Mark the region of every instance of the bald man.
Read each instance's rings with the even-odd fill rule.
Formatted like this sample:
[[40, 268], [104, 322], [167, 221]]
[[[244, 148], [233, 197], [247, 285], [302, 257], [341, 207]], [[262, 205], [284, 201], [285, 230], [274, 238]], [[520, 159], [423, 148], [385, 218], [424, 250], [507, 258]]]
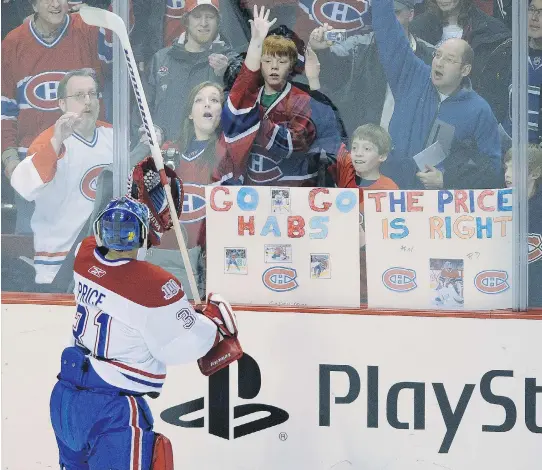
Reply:
[[[489, 104], [472, 89], [469, 77], [475, 57], [471, 47], [462, 39], [448, 39], [436, 49], [431, 66], [427, 65], [414, 54], [395, 15], [393, 0], [373, 0], [373, 25], [380, 59], [396, 102], [389, 128], [394, 147], [383, 169], [384, 173], [395, 181], [403, 189], [467, 189], [504, 187], [504, 179], [498, 124]], [[446, 157], [441, 163], [418, 169], [413, 157], [437, 141], [441, 142]]]

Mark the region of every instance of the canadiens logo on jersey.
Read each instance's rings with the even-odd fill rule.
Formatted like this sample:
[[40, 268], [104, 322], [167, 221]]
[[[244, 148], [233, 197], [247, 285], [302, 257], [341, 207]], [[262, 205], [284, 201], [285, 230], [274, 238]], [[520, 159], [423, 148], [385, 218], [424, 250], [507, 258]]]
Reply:
[[84, 197], [90, 201], [94, 201], [96, 197], [97, 181], [98, 177], [102, 171], [107, 165], [97, 165], [87, 170], [80, 182], [80, 190]]
[[299, 7], [308, 14], [312, 20], [321, 25], [328, 23], [333, 29], [344, 29], [348, 31], [354, 31], [359, 30], [371, 24], [369, 4], [369, 0], [299, 0]]
[[183, 208], [180, 221], [184, 223], [191, 223], [196, 222], [205, 218], [206, 213], [205, 186], [188, 183], [183, 183], [184, 193], [184, 197]]
[[28, 77], [23, 80], [18, 91], [24, 96], [20, 96], [18, 100], [21, 108], [28, 107], [44, 111], [56, 111], [59, 109], [57, 92], [59, 83], [67, 72], [55, 71], [53, 72], [49, 71], [38, 74], [32, 77]]
[[283, 176], [283, 172], [278, 165], [278, 162], [273, 159], [271, 155], [264, 155], [257, 153], [251, 153], [250, 161], [247, 173], [250, 180], [260, 183], [264, 183], [277, 180]]
[[537, 233], [530, 233], [528, 236], [528, 262], [533, 263], [541, 259], [542, 259], [542, 235]]

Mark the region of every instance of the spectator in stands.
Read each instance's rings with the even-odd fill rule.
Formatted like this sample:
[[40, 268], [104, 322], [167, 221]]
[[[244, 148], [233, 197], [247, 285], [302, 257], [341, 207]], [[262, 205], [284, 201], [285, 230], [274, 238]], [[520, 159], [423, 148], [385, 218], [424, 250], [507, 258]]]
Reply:
[[[351, 35], [343, 43], [334, 43], [325, 40], [325, 32], [331, 30], [331, 26], [325, 24], [311, 32], [309, 44], [317, 54], [322, 65], [321, 82], [325, 90], [338, 107], [349, 136], [360, 124], [371, 123], [377, 124], [387, 129], [394, 109], [394, 98], [386, 79], [384, 70], [380, 63], [374, 33]], [[396, 0], [394, 4], [395, 14], [405, 33], [415, 54], [427, 64], [431, 64], [434, 47], [413, 35], [409, 30], [409, 26], [414, 16], [414, 6], [418, 0]]]
[[[186, 0], [184, 20], [187, 30], [173, 46], [161, 49], [153, 57], [144, 87], [154, 123], [161, 129], [162, 141], [178, 138], [178, 127], [185, 111], [184, 104], [191, 90], [197, 85], [206, 81], [222, 82], [222, 77], [228, 62], [227, 54], [231, 54], [230, 47], [218, 36], [219, 18], [218, 0]], [[134, 108], [134, 116], [132, 120], [136, 125], [141, 122], [138, 110]], [[139, 134], [145, 138], [142, 126]]]
[[[542, 82], [542, 0], [531, 0], [529, 5], [528, 14], [528, 34], [529, 46], [528, 69], [528, 106], [529, 132], [528, 137], [530, 143], [541, 143], [541, 138], [539, 125], [540, 115], [540, 90]], [[508, 78], [509, 88], [509, 104], [507, 115], [505, 120], [502, 125], [510, 137], [512, 134], [512, 117], [511, 112], [512, 88], [511, 73]]]
[[[528, 207], [529, 213], [529, 229], [528, 240], [529, 248], [528, 252], [529, 270], [529, 307], [542, 307], [542, 194], [542, 148], [537, 144], [529, 144], [527, 151], [527, 167], [528, 171], [527, 182]], [[504, 156], [506, 185], [508, 187], [517, 186], [524, 183], [513, 179], [513, 174], [512, 162], [513, 156], [511, 148]]]
[[[474, 57], [472, 49], [465, 40], [456, 38], [448, 39], [437, 48], [431, 68], [415, 55], [394, 13], [392, 0], [378, 0], [373, 3], [373, 24], [380, 58], [396, 102], [389, 129], [394, 145], [384, 172], [402, 188], [407, 189], [423, 187], [429, 189], [452, 188], [488, 188], [500, 187], [504, 184], [498, 124], [487, 102], [471, 89], [469, 77]], [[413, 157], [437, 141], [441, 143], [446, 157], [438, 166], [424, 165], [427, 171], [419, 173]]]
[[[96, 72], [101, 85], [103, 84], [102, 71], [102, 63], [110, 61], [111, 51], [99, 36], [99, 30], [84, 23], [78, 14], [68, 15], [68, 0], [59, 0], [52, 2], [45, 0], [31, 0], [35, 14], [31, 20], [22, 24], [9, 33], [2, 43], [2, 162], [5, 174], [9, 178], [20, 161], [25, 158], [28, 146], [38, 134], [55, 123], [61, 114], [57, 101], [57, 87], [63, 76], [70, 70], [91, 66]], [[29, 224], [33, 208], [31, 204], [25, 204], [21, 199], [16, 199], [18, 215], [16, 232], [28, 234], [31, 230]]]
[[48, 285], [52, 282], [93, 209], [97, 178], [103, 168], [112, 162], [113, 134], [111, 126], [98, 120], [100, 106], [98, 98], [99, 86], [94, 71], [88, 68], [67, 72], [58, 85], [58, 105], [62, 113], [54, 125], [45, 130], [31, 143], [27, 157], [14, 169], [11, 179], [12, 186], [26, 201], [35, 201], [35, 209], [31, 222], [34, 239], [34, 255], [35, 283]]
[[338, 187], [349, 188], [359, 188], [360, 208], [360, 223], [359, 227], [360, 243], [360, 298], [362, 302], [367, 302], [367, 286], [366, 253], [364, 222], [364, 196], [363, 191], [381, 189], [390, 190], [399, 189], [393, 180], [381, 174], [380, 169], [381, 164], [385, 161], [392, 147], [391, 137], [385, 129], [380, 126], [370, 123], [358, 127], [353, 133], [350, 152], [343, 145], [339, 151], [337, 158], [337, 163], [330, 168]]
[[[228, 151], [238, 151], [243, 156], [248, 154], [251, 146], [246, 147], [242, 141], [236, 146], [227, 146], [220, 127], [221, 113], [224, 102], [224, 92], [219, 84], [211, 82], [203, 82], [192, 89], [187, 100], [186, 113], [180, 124], [179, 138], [173, 141], [168, 141], [161, 145], [165, 163], [175, 170], [184, 182], [184, 207], [181, 219], [181, 225], [191, 261], [202, 297], [205, 290], [205, 186], [213, 182], [213, 173], [216, 171], [225, 176], [226, 185], [240, 182], [231, 180], [232, 172], [231, 168], [224, 168], [220, 165], [235, 160], [233, 156], [226, 155]], [[189, 286], [187, 275], [173, 233], [163, 237], [159, 248], [151, 251], [147, 258], [151, 262], [159, 265], [173, 273], [182, 281], [184, 286]], [[147, 155], [137, 154], [136, 148], [131, 154], [130, 161], [135, 164]]]
[[310, 47], [306, 48], [304, 41], [286, 26], [282, 25], [268, 32], [268, 36], [278, 35], [290, 39], [295, 43], [298, 53], [298, 59], [290, 76], [292, 85], [308, 94], [311, 98], [310, 102], [311, 120], [316, 130], [316, 137], [307, 153], [310, 162], [309, 167], [309, 174], [318, 173], [318, 179], [315, 184], [322, 187], [335, 185], [325, 168], [336, 162], [337, 151], [343, 142], [347, 142], [346, 133], [343, 122], [335, 105], [321, 90], [320, 79], [320, 64], [318, 58]]
[[[269, 29], [277, 20], [268, 21], [269, 11], [262, 7], [260, 11], [255, 6], [254, 19], [250, 21], [251, 29], [251, 37], [245, 61], [231, 91], [223, 111], [222, 122], [226, 144], [235, 146], [244, 141], [253, 141], [253, 145], [250, 154], [232, 162], [235, 179], [247, 175], [246, 184], [265, 185], [285, 185], [296, 186], [313, 184], [316, 174], [309, 173], [310, 159], [306, 156], [315, 138], [315, 127], [311, 119], [310, 96], [289, 82], [289, 78], [298, 58], [298, 51], [294, 42], [282, 36], [274, 35], [267, 36]], [[217, 179], [222, 179], [223, 175], [217, 175]]]
[[428, 11], [414, 18], [411, 25], [412, 32], [429, 43], [438, 46], [448, 39], [453, 38], [464, 39], [473, 48], [475, 59], [472, 65], [471, 77], [473, 89], [479, 93], [491, 106], [499, 122], [504, 121], [508, 104], [507, 93], [508, 81], [501, 77], [507, 77], [512, 66], [511, 55], [511, 32], [503, 22], [486, 14], [473, 4], [473, 0], [428, 0]]
[[[224, 96], [222, 86], [212, 82], [203, 82], [192, 89], [187, 100], [187, 112], [180, 126], [180, 137], [173, 141], [166, 141], [162, 147], [165, 163], [174, 169], [183, 180], [184, 188], [184, 207], [181, 219], [181, 226], [191, 262], [201, 295], [205, 291], [204, 274], [205, 227], [205, 191], [204, 186], [212, 182], [212, 173], [217, 161], [217, 154], [224, 145], [219, 142], [221, 133], [220, 122]], [[162, 238], [160, 246], [148, 253], [147, 260], [171, 272], [189, 289], [188, 279], [174, 234], [170, 233]], [[131, 161], [136, 160], [132, 155]]]
[[392, 139], [386, 130], [380, 126], [369, 123], [358, 127], [352, 135], [351, 150], [347, 151], [346, 146], [342, 145], [337, 158], [337, 164], [330, 168], [338, 187], [345, 188], [360, 188], [360, 213], [363, 213], [363, 190], [371, 190], [382, 189], [391, 190], [398, 189], [397, 184], [391, 179], [381, 174], [380, 169], [381, 164], [386, 161], [392, 148]]
[[[163, 48], [172, 46], [186, 30], [186, 23], [183, 19], [185, 12], [185, 0], [133, 0], [135, 20], [135, 27], [131, 35], [131, 40], [135, 56], [141, 71], [145, 70], [145, 65], [149, 63], [156, 52]], [[236, 48], [243, 46], [246, 48], [248, 33], [248, 26], [236, 2], [223, 2], [220, 8], [220, 35], [223, 40]]]

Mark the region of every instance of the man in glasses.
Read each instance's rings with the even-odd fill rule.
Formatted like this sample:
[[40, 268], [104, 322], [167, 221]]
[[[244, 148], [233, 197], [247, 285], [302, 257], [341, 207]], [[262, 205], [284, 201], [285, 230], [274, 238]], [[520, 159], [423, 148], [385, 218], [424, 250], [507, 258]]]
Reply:
[[[428, 189], [457, 188], [489, 188], [502, 187], [504, 183], [498, 123], [488, 103], [472, 90], [469, 77], [475, 59], [473, 51], [466, 41], [457, 38], [447, 39], [436, 50], [430, 67], [415, 55], [394, 13], [394, 0], [374, 0], [372, 4], [373, 12], [373, 25], [380, 59], [396, 102], [389, 129], [394, 145], [383, 172], [404, 189], [424, 188]], [[424, 155], [420, 170], [413, 157], [434, 144]]]
[[[380, 63], [374, 33], [362, 34], [352, 34], [343, 42], [333, 42], [325, 40], [325, 32], [333, 29], [331, 25], [325, 24], [312, 31], [309, 44], [317, 54], [321, 64], [321, 81], [332, 100], [338, 108], [349, 136], [361, 125], [371, 123], [379, 125], [387, 131], [394, 107], [394, 98], [386, 79], [385, 73]], [[416, 55], [429, 65], [432, 60], [433, 46], [411, 34], [409, 27], [414, 17], [414, 8], [421, 0], [394, 0], [395, 14]], [[337, 80], [338, 76], [345, 79]]]
[[[8, 34], [2, 42], [2, 80], [1, 159], [5, 175], [9, 179], [20, 160], [25, 158], [29, 145], [36, 136], [54, 123], [61, 114], [57, 104], [57, 88], [61, 79], [68, 71], [85, 67], [91, 67], [96, 71], [99, 81], [103, 83], [103, 71], [112, 57], [112, 49], [98, 28], [86, 25], [79, 14], [69, 14], [70, 5], [68, 0], [17, 0], [22, 3], [28, 1], [34, 12], [33, 16]], [[29, 222], [34, 206], [16, 197], [17, 214], [16, 233], [30, 233]]]
[[58, 106], [63, 113], [54, 125], [42, 132], [30, 145], [27, 156], [14, 170], [11, 180], [12, 186], [26, 201], [35, 201], [35, 209], [31, 221], [31, 227], [34, 234], [34, 263], [36, 284], [48, 284], [52, 282], [93, 209], [97, 179], [104, 167], [112, 163], [113, 145], [113, 132], [111, 125], [97, 120], [100, 110], [98, 82], [92, 69], [81, 69], [66, 73], [58, 87]]

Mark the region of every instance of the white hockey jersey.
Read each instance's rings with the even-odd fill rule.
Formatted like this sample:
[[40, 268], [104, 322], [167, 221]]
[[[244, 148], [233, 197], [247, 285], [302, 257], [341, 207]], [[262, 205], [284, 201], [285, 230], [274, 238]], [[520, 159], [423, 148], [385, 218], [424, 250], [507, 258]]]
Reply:
[[164, 269], [146, 262], [130, 259], [106, 260], [96, 248], [94, 237], [88, 237], [80, 244], [74, 264], [75, 296], [77, 309], [73, 326], [74, 342], [85, 347], [91, 352], [90, 363], [101, 379], [115, 387], [139, 393], [160, 392], [166, 377], [166, 365], [193, 362], [205, 355], [214, 344], [217, 334], [217, 327], [211, 320], [194, 310], [183, 291], [180, 282]]
[[35, 201], [35, 209], [31, 221], [31, 225], [34, 236], [34, 265], [36, 273], [35, 283], [51, 283], [92, 211], [96, 194], [97, 179], [103, 168], [112, 163], [113, 153], [113, 131], [110, 124], [98, 122], [91, 143], [75, 133], [65, 140], [59, 156], [55, 153], [50, 141], [54, 133], [54, 126], [47, 129], [32, 142], [26, 158], [17, 166], [11, 178], [11, 184], [18, 193], [28, 201]]

